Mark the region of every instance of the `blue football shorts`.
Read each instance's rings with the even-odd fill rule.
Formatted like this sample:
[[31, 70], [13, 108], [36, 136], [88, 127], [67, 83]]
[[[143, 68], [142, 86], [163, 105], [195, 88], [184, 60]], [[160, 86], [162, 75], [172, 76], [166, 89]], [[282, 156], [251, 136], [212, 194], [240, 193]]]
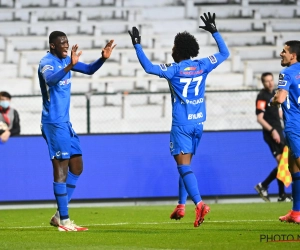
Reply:
[[51, 123], [42, 124], [41, 127], [42, 134], [48, 145], [49, 155], [51, 160], [55, 158], [58, 159], [69, 159], [73, 155], [82, 155], [82, 153], [79, 139], [72, 127], [72, 125], [69, 121], [64, 123]]
[[195, 155], [197, 147], [198, 147], [203, 131], [203, 123], [197, 123], [195, 124], [190, 125], [178, 126], [172, 125], [172, 128], [170, 134], [170, 151], [171, 155], [177, 155], [181, 153], [186, 154], [190, 153]]
[[287, 145], [291, 151], [292, 155], [293, 158], [296, 159], [300, 157], [300, 135], [292, 132], [285, 132], [286, 141]]

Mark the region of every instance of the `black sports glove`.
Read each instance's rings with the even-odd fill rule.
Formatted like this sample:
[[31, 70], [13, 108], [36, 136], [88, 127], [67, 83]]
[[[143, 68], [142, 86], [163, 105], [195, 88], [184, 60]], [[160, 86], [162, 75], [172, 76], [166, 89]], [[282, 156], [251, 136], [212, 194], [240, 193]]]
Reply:
[[132, 42], [133, 45], [138, 44], [140, 44], [141, 40], [141, 36], [139, 35], [139, 31], [136, 27], [132, 27], [132, 32], [131, 32], [128, 30], [129, 35], [131, 36]]
[[212, 17], [209, 11], [208, 13], [208, 17], [206, 13], [204, 13], [204, 17], [202, 16], [200, 16], [200, 17], [204, 23], [206, 25], [204, 26], [199, 26], [199, 28], [201, 28], [205, 30], [210, 32], [212, 34], [218, 31], [216, 27], [215, 20], [215, 14], [214, 12]]

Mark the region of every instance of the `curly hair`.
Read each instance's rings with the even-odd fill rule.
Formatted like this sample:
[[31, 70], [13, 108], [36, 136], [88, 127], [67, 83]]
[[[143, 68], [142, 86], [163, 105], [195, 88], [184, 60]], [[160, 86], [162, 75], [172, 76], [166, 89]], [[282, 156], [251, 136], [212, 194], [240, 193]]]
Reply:
[[175, 36], [174, 43], [176, 50], [176, 51], [180, 56], [182, 58], [189, 59], [192, 57], [196, 57], [199, 53], [199, 45], [195, 37], [189, 33], [185, 31], [181, 33], [179, 33]]

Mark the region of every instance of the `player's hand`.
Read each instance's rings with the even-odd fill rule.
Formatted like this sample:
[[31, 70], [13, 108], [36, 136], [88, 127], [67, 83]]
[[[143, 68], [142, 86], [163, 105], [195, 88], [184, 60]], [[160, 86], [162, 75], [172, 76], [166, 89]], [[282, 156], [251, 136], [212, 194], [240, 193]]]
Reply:
[[128, 30], [129, 35], [131, 36], [132, 42], [133, 45], [138, 44], [140, 44], [141, 40], [141, 36], [139, 35], [139, 31], [136, 27], [132, 27], [132, 32]]
[[71, 64], [74, 66], [79, 60], [80, 55], [81, 57], [82, 51], [79, 51], [77, 54], [78, 46], [77, 44], [76, 44], [72, 46], [71, 53]]
[[212, 17], [211, 15], [209, 11], [207, 16], [206, 12], [205, 14], [204, 12], [204, 16], [200, 16], [200, 17], [204, 23], [206, 25], [204, 26], [199, 26], [199, 28], [203, 29], [211, 33], [212, 34], [218, 31], [216, 27], [215, 20], [215, 13], [213, 13]]
[[116, 46], [116, 44], [114, 45], [113, 46], [114, 40], [110, 40], [102, 50], [102, 58], [104, 59], [108, 59], [110, 56], [112, 52], [112, 51]]

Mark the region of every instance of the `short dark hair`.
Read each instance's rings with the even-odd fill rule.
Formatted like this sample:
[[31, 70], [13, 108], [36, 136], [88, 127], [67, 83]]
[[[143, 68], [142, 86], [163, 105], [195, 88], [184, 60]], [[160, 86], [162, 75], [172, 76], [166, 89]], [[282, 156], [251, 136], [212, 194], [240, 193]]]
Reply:
[[262, 72], [261, 78], [261, 82], [264, 83], [264, 78], [269, 75], [271, 75], [273, 78], [273, 74], [270, 72], [264, 72], [263, 74]]
[[289, 52], [292, 53], [296, 53], [297, 57], [297, 61], [300, 62], [300, 41], [296, 40], [291, 40], [284, 43], [288, 46], [289, 46]]
[[5, 91], [1, 91], [0, 93], [0, 97], [1, 96], [11, 99], [11, 95], [7, 92]]
[[53, 43], [56, 38], [59, 37], [65, 36], [67, 35], [63, 32], [59, 31], [53, 31], [49, 36], [49, 43]]
[[179, 33], [175, 36], [174, 43], [175, 47], [177, 52], [181, 58], [188, 59], [192, 57], [196, 57], [199, 53], [199, 45], [195, 37], [189, 33], [185, 31], [181, 33]]

